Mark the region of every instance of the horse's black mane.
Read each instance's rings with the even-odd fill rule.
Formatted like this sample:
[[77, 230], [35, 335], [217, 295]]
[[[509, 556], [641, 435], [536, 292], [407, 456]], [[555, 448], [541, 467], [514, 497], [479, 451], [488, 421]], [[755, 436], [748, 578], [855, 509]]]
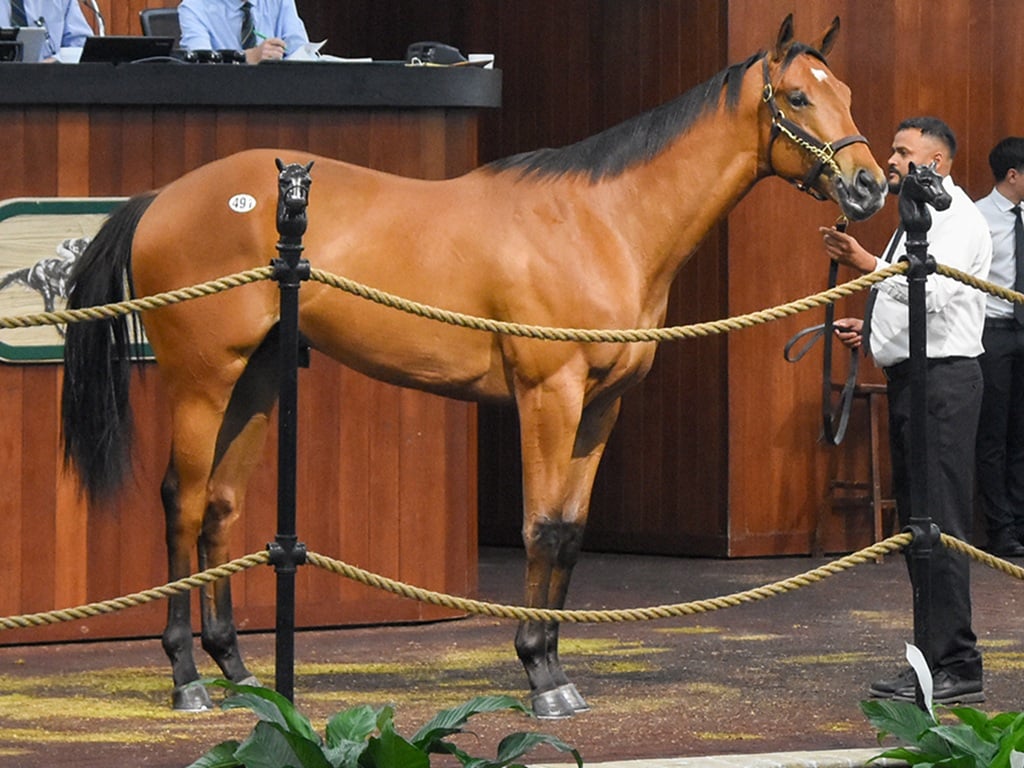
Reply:
[[649, 161], [665, 148], [668, 143], [692, 125], [698, 117], [717, 106], [721, 92], [726, 88], [726, 108], [734, 109], [739, 100], [741, 81], [747, 69], [767, 54], [762, 51], [721, 71], [708, 80], [670, 101], [595, 135], [563, 148], [545, 148], [515, 155], [489, 163], [486, 167], [497, 172], [519, 170], [521, 176], [559, 176], [578, 173], [588, 175], [592, 181], [619, 174], [633, 165]]
[[[545, 148], [515, 155], [488, 163], [485, 167], [497, 172], [519, 170], [520, 176], [557, 177], [568, 174], [587, 174], [593, 183], [604, 177], [614, 177], [632, 166], [650, 161], [675, 138], [684, 132], [704, 113], [717, 107], [721, 91], [726, 88], [726, 108], [732, 110], [738, 103], [742, 79], [748, 69], [768, 54], [761, 50], [744, 61], [731, 65], [708, 80], [672, 100], [595, 135], [563, 148]], [[823, 55], [809, 45], [796, 42], [789, 46], [783, 61], [783, 71], [800, 54], [807, 53], [825, 62]]]

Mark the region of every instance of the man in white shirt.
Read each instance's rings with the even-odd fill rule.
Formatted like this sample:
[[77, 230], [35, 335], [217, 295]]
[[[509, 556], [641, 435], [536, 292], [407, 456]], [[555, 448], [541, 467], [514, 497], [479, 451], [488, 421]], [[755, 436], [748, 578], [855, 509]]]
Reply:
[[[1024, 421], [1024, 305], [1014, 304], [990, 295], [987, 299], [984, 335], [985, 353], [979, 358], [985, 383], [977, 440], [977, 469], [978, 489], [986, 521], [989, 551], [1000, 557], [1024, 557]], [[993, 190], [976, 204], [988, 224], [993, 246], [993, 259], [987, 280], [1008, 289], [1022, 291], [1024, 270], [1018, 280], [1017, 248], [1024, 249], [1024, 243], [1016, 244], [1017, 219], [1024, 194], [1024, 137], [1008, 137], [999, 142], [990, 152], [989, 159], [995, 182]]]
[[39, 27], [46, 30], [46, 41], [39, 53], [39, 60], [54, 60], [62, 48], [82, 48], [86, 37], [93, 35], [93, 31], [86, 19], [77, 0], [0, 0], [0, 27]]
[[[930, 275], [926, 282], [928, 391], [927, 512], [943, 533], [968, 541], [973, 515], [975, 441], [982, 396], [982, 375], [977, 358], [983, 351], [982, 340], [985, 294], [948, 277]], [[956, 149], [955, 135], [944, 122], [931, 116], [906, 119], [897, 128], [887, 169], [890, 192], [897, 193], [911, 163], [925, 165], [933, 163], [953, 201], [946, 211], [933, 211], [928, 251], [937, 262], [983, 279], [989, 274], [993, 246], [985, 221], [968, 196], [949, 176]], [[982, 660], [972, 628], [968, 558], [939, 546], [933, 547], [930, 568], [932, 591], [930, 648], [924, 650], [933, 667], [934, 701], [945, 704], [983, 702]], [[870, 322], [870, 353], [886, 375], [894, 493], [901, 525], [907, 525], [909, 515], [909, 458], [910, 398], [908, 284], [905, 276], [897, 275], [879, 283]], [[878, 258], [863, 247], [854, 237], [831, 228], [820, 228], [828, 256], [865, 274], [886, 267], [890, 258]], [[869, 689], [872, 696], [914, 701], [916, 679], [908, 666], [892, 679], [875, 681]], [[835, 321], [837, 337], [850, 348], [862, 345], [863, 322], [855, 317]], [[900, 234], [885, 252], [895, 262], [906, 253], [905, 238]]]

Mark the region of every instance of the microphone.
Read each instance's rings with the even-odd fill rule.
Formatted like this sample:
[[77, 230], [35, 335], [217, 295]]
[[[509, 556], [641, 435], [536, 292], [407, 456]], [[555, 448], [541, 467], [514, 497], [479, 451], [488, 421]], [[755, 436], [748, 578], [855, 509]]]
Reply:
[[80, 2], [84, 2], [91, 10], [96, 20], [98, 36], [105, 36], [105, 22], [96, 0], [80, 0]]

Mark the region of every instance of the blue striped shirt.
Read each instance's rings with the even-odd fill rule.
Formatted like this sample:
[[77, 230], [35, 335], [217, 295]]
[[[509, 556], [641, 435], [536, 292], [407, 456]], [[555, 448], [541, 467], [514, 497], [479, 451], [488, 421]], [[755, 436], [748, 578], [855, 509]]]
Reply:
[[[61, 47], [81, 48], [84, 44], [85, 38], [94, 34], [80, 7], [78, 0], [25, 0], [25, 11], [30, 26], [45, 26], [48, 38], [41, 51], [40, 58], [50, 58], [56, 55]], [[11, 27], [11, 3], [0, 1], [0, 27]]]
[[[242, 7], [244, 0], [182, 0], [178, 8], [181, 31], [181, 47], [192, 50], [242, 50], [241, 41]], [[278, 38], [285, 40], [287, 55], [293, 53], [309, 40], [304, 24], [298, 14], [294, 0], [250, 0], [256, 33], [261, 39]]]

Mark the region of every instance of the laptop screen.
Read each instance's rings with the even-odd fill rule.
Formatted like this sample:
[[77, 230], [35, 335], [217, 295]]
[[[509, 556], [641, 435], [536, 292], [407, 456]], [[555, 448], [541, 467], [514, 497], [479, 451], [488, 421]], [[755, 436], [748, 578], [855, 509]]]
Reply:
[[153, 58], [165, 58], [171, 55], [174, 45], [174, 37], [120, 36], [93, 36], [86, 38], [80, 59], [82, 63], [95, 62], [123, 63]]

